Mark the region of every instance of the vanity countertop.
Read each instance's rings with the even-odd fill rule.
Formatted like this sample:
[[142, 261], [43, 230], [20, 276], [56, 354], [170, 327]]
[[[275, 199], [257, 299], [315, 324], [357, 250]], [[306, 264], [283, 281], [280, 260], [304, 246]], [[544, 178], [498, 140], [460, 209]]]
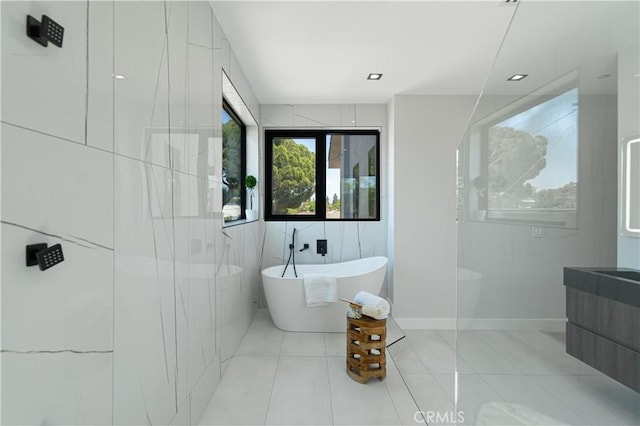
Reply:
[[564, 267], [564, 285], [573, 288], [640, 308], [640, 271], [627, 268], [596, 268], [574, 267]]

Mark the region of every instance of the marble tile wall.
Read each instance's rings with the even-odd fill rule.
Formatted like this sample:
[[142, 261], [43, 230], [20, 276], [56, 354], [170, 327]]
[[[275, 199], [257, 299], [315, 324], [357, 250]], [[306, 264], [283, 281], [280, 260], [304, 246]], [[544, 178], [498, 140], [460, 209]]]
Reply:
[[[65, 2], [2, 1], [1, 213], [0, 217], [2, 338], [1, 343], [2, 424], [196, 424], [257, 309], [262, 233], [258, 222], [223, 228], [220, 190], [222, 73], [224, 68], [254, 116], [259, 117], [259, 105], [207, 1], [92, 1]], [[43, 47], [26, 37], [24, 25], [27, 13], [39, 19], [44, 13], [65, 27], [63, 47]], [[25, 245], [42, 242], [62, 245], [66, 261], [46, 271], [25, 266]]]
[[[296, 251], [296, 264], [323, 263], [335, 263], [373, 256], [387, 256], [388, 199], [387, 152], [387, 104], [287, 105], [262, 104], [260, 108], [262, 127], [267, 128], [374, 128], [380, 129], [381, 133], [380, 143], [381, 195], [381, 220], [377, 222], [268, 222], [264, 223], [262, 266], [267, 267], [286, 263], [289, 253], [288, 245], [290, 244], [294, 227], [296, 230], [295, 244], [298, 250], [307, 242], [311, 249], [303, 252]], [[326, 256], [316, 254], [316, 239], [328, 239], [328, 252]], [[381, 294], [386, 296], [390, 293], [385, 282]], [[261, 299], [262, 307], [266, 307], [263, 297]], [[264, 205], [264, 198], [261, 192], [261, 204]]]

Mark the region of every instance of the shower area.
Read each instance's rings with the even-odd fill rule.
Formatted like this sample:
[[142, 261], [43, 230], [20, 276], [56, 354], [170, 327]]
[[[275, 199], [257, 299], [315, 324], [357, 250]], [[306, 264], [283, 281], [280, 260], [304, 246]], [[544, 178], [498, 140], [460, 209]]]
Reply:
[[433, 424], [470, 424], [493, 425], [536, 424], [640, 425], [640, 280], [640, 173], [640, 56], [640, 3], [636, 1], [554, 2], [522, 2], [518, 5], [456, 154], [457, 180], [458, 265], [456, 330], [408, 330], [407, 335], [412, 350], [397, 349], [393, 355], [420, 410], [418, 421]]

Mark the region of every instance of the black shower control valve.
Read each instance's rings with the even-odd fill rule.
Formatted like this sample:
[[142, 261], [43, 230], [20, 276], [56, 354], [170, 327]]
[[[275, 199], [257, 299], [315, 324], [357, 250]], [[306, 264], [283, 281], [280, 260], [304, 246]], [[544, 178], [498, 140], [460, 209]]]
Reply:
[[43, 250], [47, 249], [48, 245], [45, 243], [40, 243], [38, 244], [26, 245], [26, 266], [33, 266], [38, 265], [37, 253]]
[[321, 239], [323, 240], [317, 240], [317, 254], [322, 254], [320, 255], [325, 256], [327, 253], [327, 240], [325, 239]]
[[38, 265], [41, 271], [46, 270], [65, 260], [64, 257], [61, 245], [57, 244], [48, 247], [46, 243], [36, 244], [26, 246], [26, 266], [33, 266]]
[[41, 23], [36, 19], [30, 15], [27, 15], [27, 36], [38, 43], [45, 47], [49, 46], [48, 45], [48, 40], [41, 33]]
[[58, 47], [62, 47], [63, 38], [64, 34], [64, 28], [46, 15], [43, 15], [41, 22], [41, 33], [45, 38]]
[[46, 15], [42, 15], [41, 21], [39, 21], [31, 15], [27, 15], [27, 22], [26, 26], [27, 36], [43, 46], [47, 47], [49, 42], [59, 47], [62, 47], [64, 32], [64, 28]]

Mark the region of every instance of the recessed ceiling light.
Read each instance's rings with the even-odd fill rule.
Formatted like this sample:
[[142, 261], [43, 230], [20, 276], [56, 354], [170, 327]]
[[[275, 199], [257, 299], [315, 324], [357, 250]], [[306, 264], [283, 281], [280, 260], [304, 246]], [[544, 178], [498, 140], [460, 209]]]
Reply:
[[382, 78], [383, 74], [381, 73], [370, 73], [367, 78], [369, 80], [379, 80]]
[[514, 74], [514, 75], [507, 79], [507, 81], [519, 81], [523, 79], [529, 75], [525, 74]]
[[127, 77], [123, 75], [119, 74], [112, 74], [113, 78], [119, 80], [123, 80], [127, 79]]

